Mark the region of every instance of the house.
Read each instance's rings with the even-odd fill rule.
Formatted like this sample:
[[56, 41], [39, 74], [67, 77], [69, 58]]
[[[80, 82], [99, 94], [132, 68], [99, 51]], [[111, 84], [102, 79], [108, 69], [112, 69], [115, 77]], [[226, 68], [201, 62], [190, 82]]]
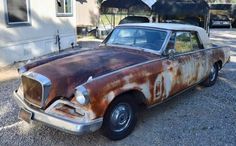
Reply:
[[[98, 0], [77, 0], [76, 8], [77, 8], [76, 14], [77, 16], [76, 20], [77, 32], [78, 36], [85, 36], [89, 33], [87, 32], [91, 32], [91, 30], [95, 30], [95, 28], [99, 25], [100, 19], [100, 8], [98, 2]], [[95, 33], [94, 31], [93, 33]]]
[[99, 10], [99, 6], [97, 2], [97, 0], [77, 0], [76, 8], [77, 8], [76, 15], [77, 13], [77, 21], [76, 23], [78, 27], [81, 27], [94, 26], [98, 25], [99, 21], [100, 14]]
[[17, 61], [27, 60], [35, 57], [44, 55], [49, 53], [58, 51], [72, 46], [76, 44], [76, 4], [75, 6], [76, 0], [1, 0], [0, 3], [0, 67], [3, 67]]

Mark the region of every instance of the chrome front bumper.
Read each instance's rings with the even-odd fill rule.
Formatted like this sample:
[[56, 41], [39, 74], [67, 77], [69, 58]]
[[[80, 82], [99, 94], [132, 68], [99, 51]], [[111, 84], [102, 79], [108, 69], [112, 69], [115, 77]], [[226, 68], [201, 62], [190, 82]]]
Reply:
[[82, 123], [78, 123], [75, 121], [66, 120], [56, 116], [50, 115], [42, 111], [36, 110], [32, 108], [23, 101], [17, 92], [18, 91], [14, 91], [14, 98], [20, 107], [32, 113], [32, 117], [31, 120], [34, 121], [34, 120], [37, 121], [47, 124], [47, 125], [63, 131], [74, 134], [79, 135], [81, 135], [87, 133], [93, 132], [101, 128], [103, 120], [102, 118], [94, 120], [90, 122]]

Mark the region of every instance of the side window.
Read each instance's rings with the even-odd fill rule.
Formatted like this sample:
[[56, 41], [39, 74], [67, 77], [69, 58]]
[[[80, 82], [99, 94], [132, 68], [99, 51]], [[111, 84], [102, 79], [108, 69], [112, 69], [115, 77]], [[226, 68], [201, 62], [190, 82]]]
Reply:
[[73, 15], [72, 8], [73, 4], [72, 6], [72, 0], [56, 0], [57, 15], [57, 16], [64, 17], [62, 16], [66, 17], [71, 16]]
[[196, 32], [192, 32], [191, 34], [191, 38], [192, 46], [194, 50], [203, 49], [203, 46], [200, 42]]
[[7, 25], [11, 26], [28, 25], [30, 24], [30, 15], [29, 4], [29, 0], [5, 0], [6, 14], [5, 12], [6, 21]]
[[190, 36], [191, 36], [189, 32], [178, 32], [176, 33], [176, 37], [175, 48], [177, 53], [183, 53], [188, 52], [193, 50], [191, 43], [191, 39]]

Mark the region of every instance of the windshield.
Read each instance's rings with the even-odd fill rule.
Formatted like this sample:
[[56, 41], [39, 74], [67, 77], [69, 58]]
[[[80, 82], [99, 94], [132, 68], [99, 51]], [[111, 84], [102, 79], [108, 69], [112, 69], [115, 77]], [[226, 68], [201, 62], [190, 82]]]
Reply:
[[116, 28], [112, 33], [105, 43], [108, 45], [120, 45], [136, 47], [154, 50], [156, 51], [160, 51], [165, 40], [167, 35], [167, 32], [153, 29], [135, 28]]

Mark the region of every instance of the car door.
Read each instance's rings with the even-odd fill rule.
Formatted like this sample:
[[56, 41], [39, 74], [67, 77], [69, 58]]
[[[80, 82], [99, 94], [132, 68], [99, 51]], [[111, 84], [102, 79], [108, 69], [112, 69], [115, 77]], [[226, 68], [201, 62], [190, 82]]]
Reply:
[[191, 41], [193, 49], [192, 58], [193, 61], [195, 65], [195, 77], [193, 78], [194, 83], [197, 83], [203, 80], [207, 75], [207, 58], [206, 53], [204, 49], [204, 47], [200, 39], [199, 38], [198, 33], [193, 31], [192, 33], [191, 31]]
[[201, 81], [206, 75], [206, 63], [205, 58], [206, 56], [203, 49], [203, 46], [200, 41], [198, 37], [197, 32], [192, 31], [190, 32], [184, 31], [176, 32], [175, 43], [175, 49], [176, 53], [175, 60], [174, 60], [178, 65], [176, 66], [177, 71], [175, 75], [175, 79], [174, 84], [172, 91], [172, 95], [191, 86]]
[[[173, 32], [166, 49], [164, 54], [168, 54], [168, 58], [162, 61], [163, 70], [161, 74], [159, 75], [158, 76], [155, 87], [156, 87], [156, 91], [155, 91], [157, 99], [161, 99], [163, 100], [185, 89], [194, 84], [193, 79], [193, 78], [196, 74], [194, 61], [192, 59], [192, 52], [194, 51], [192, 46], [191, 39], [191, 33], [189, 32]], [[171, 58], [171, 54], [167, 53], [170, 50], [175, 50], [175, 54]]]
[[169, 97], [181, 91], [190, 87], [199, 82], [207, 75], [206, 66], [207, 65], [205, 52], [200, 40], [199, 40], [197, 32], [185, 31], [180, 31], [176, 32], [172, 32], [172, 34], [168, 44], [163, 54], [168, 54], [167, 52], [171, 49], [175, 49], [175, 53], [173, 57], [168, 57], [162, 61], [162, 65], [163, 69], [162, 73], [158, 75], [155, 84], [155, 90], [154, 92], [156, 96], [156, 100], [164, 100]]
[[169, 88], [165, 90], [166, 92], [167, 93], [162, 94], [162, 99], [173, 95], [195, 84], [196, 83], [198, 78], [195, 76], [198, 76], [196, 66], [197, 68], [198, 63], [196, 63], [199, 58], [200, 60], [200, 54], [197, 55], [193, 53], [197, 50], [194, 49], [197, 47], [193, 47], [192, 41], [191, 38], [191, 32], [183, 31], [179, 31], [174, 33], [173, 32], [171, 40], [173, 41], [174, 39], [174, 43], [171, 48], [171, 44], [167, 46], [167, 50], [169, 49], [175, 49], [175, 53], [173, 58], [169, 58], [162, 63], [166, 64], [163, 73], [164, 78], [165, 78], [161, 83], [164, 87], [168, 87]]
[[176, 68], [174, 84], [171, 94], [174, 94], [180, 91], [189, 87], [194, 84], [194, 78], [196, 74], [195, 67], [195, 63], [192, 59], [192, 53], [194, 50], [191, 43], [191, 33], [189, 32], [179, 31], [181, 32], [176, 32], [175, 39], [175, 52], [176, 52], [174, 60], [177, 64]]

